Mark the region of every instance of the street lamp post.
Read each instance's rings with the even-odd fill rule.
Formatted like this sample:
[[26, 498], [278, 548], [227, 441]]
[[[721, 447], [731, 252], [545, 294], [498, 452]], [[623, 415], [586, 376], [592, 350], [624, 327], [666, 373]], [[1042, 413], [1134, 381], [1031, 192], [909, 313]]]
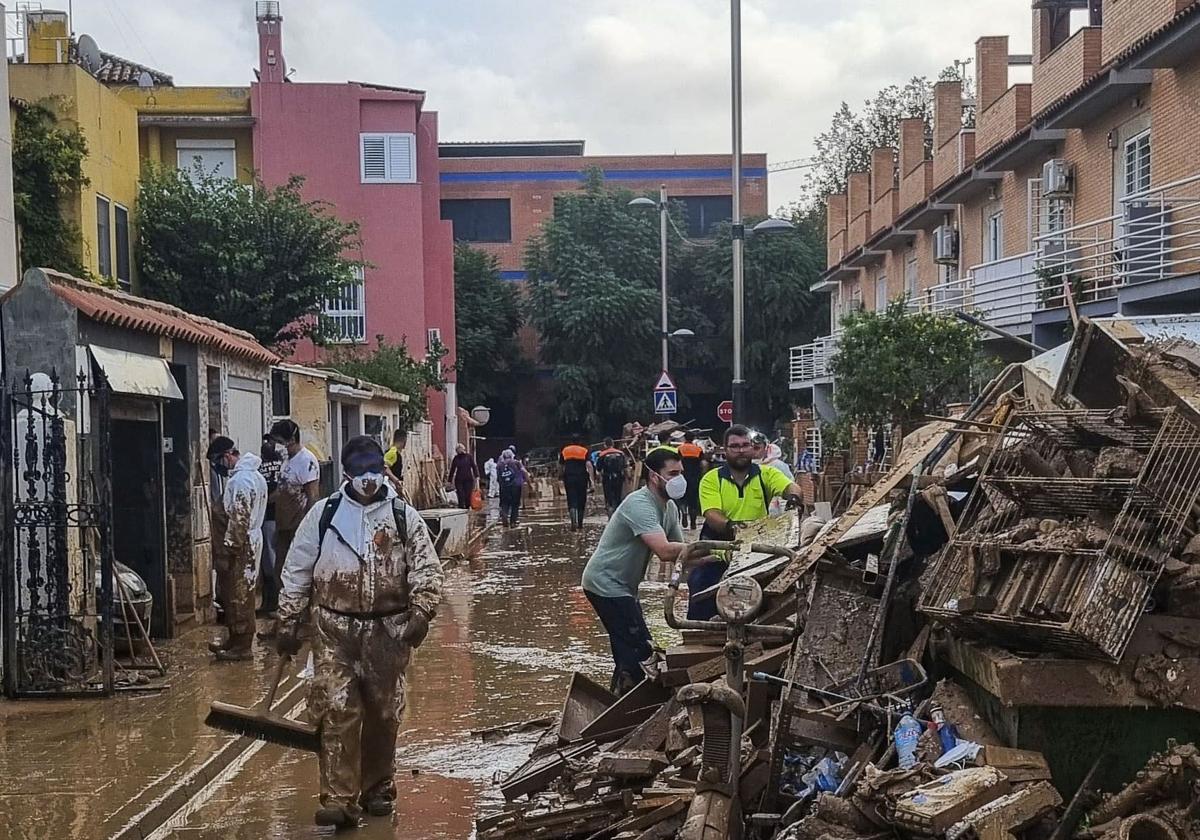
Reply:
[[731, 100], [732, 122], [732, 281], [733, 303], [733, 364], [732, 381], [733, 423], [741, 423], [745, 418], [745, 385], [742, 361], [744, 317], [744, 255], [745, 233], [742, 215], [742, 129], [741, 0], [731, 0]]
[[664, 372], [669, 371], [668, 330], [668, 235], [669, 213], [667, 192], [665, 184], [660, 186], [659, 200], [657, 204], [649, 198], [639, 197], [630, 201], [627, 206], [643, 208], [657, 207], [660, 215], [660, 274], [661, 314], [660, 325], [661, 347], [661, 365]]

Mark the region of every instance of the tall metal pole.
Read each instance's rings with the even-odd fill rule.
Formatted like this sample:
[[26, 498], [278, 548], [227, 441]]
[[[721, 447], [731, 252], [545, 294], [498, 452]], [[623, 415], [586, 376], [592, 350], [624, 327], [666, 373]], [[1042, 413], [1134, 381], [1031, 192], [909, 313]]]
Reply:
[[742, 423], [745, 419], [745, 385], [742, 360], [744, 315], [744, 242], [745, 232], [742, 217], [741, 195], [742, 181], [742, 120], [741, 15], [740, 0], [731, 0], [731, 100], [732, 122], [732, 275], [733, 297], [733, 368], [732, 385], [733, 423]]
[[660, 255], [661, 277], [661, 338], [662, 368], [664, 372], [669, 370], [668, 359], [668, 210], [666, 185], [662, 184], [660, 188]]

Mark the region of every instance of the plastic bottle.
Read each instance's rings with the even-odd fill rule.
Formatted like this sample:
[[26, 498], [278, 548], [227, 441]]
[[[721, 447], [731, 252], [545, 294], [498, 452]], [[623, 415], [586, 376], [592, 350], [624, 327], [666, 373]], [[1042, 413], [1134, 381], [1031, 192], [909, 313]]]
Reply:
[[785, 511], [785, 503], [780, 497], [775, 497], [770, 500], [768, 507], [768, 514], [770, 518], [777, 518], [783, 515]]
[[894, 739], [898, 757], [898, 764], [901, 769], [911, 769], [916, 763], [916, 749], [922, 730], [920, 723], [915, 719], [911, 713], [906, 712], [901, 718], [894, 731]]
[[958, 735], [956, 727], [945, 719], [944, 711], [940, 705], [934, 704], [930, 709], [930, 717], [937, 727], [939, 740], [941, 744], [943, 754], [948, 752], [956, 746], [958, 741]]

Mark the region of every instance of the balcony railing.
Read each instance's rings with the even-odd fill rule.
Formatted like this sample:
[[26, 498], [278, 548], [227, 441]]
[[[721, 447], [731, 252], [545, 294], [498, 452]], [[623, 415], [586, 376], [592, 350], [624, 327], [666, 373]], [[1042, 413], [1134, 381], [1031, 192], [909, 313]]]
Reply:
[[972, 289], [969, 277], [939, 284], [921, 291], [908, 301], [909, 312], [929, 312], [937, 314], [959, 310], [972, 310]]
[[1119, 213], [1040, 236], [1036, 239], [1038, 255], [1035, 271], [1038, 310], [1066, 306], [1064, 286], [1069, 289], [1076, 304], [1114, 297], [1121, 286], [1200, 272], [1200, 175], [1136, 193], [1121, 199]]
[[828, 336], [822, 337], [811, 343], [790, 348], [790, 365], [789, 384], [793, 387], [808, 387], [819, 382], [830, 381], [832, 376], [828, 365], [837, 349], [838, 333]]

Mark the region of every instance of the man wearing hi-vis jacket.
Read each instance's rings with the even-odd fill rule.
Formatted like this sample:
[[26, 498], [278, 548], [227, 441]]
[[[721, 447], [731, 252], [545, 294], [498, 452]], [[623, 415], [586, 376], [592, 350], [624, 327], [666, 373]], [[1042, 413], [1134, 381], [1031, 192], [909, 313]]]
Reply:
[[443, 572], [422, 516], [401, 500], [385, 476], [384, 451], [375, 439], [361, 435], [347, 442], [340, 456], [346, 481], [338, 492], [314, 504], [299, 525], [284, 566], [277, 648], [281, 654], [294, 655], [300, 648], [298, 632], [304, 613], [311, 608], [315, 671], [309, 706], [321, 726], [319, 825], [355, 827], [363, 810], [376, 817], [392, 813], [397, 792], [393, 781], [395, 742], [405, 701], [405, 673], [413, 650], [423, 642], [441, 597]]

